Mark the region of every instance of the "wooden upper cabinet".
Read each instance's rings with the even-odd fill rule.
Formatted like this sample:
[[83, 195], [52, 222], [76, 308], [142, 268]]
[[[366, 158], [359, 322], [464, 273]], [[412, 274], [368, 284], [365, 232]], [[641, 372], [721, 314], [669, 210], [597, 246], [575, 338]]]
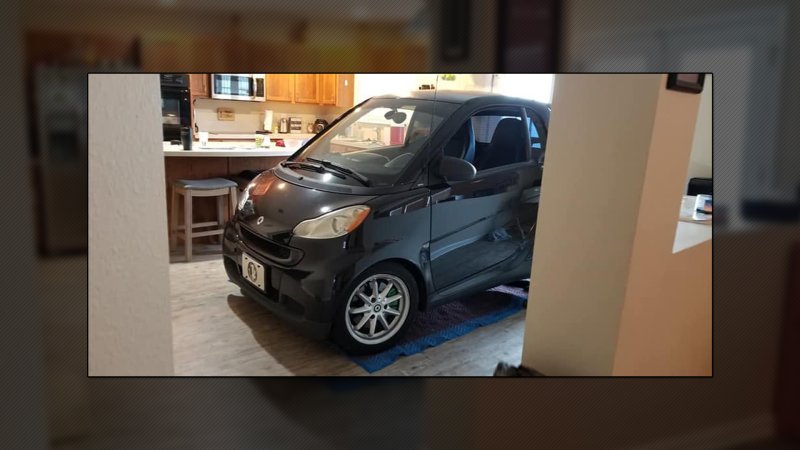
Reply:
[[352, 107], [354, 99], [353, 90], [354, 74], [266, 74], [266, 100], [297, 103], [305, 103], [323, 105], [333, 105], [341, 107]]
[[334, 74], [319, 74], [320, 98], [320, 103], [324, 105], [337, 105], [337, 81], [338, 75]]
[[335, 106], [350, 108], [354, 105], [354, 74], [338, 74], [336, 77], [336, 97]]
[[319, 78], [318, 74], [295, 74], [294, 91], [294, 101], [298, 103], [320, 103], [320, 99]]
[[209, 98], [211, 93], [210, 86], [210, 76], [207, 74], [189, 74], [189, 85], [191, 96], [194, 98]]
[[277, 101], [284, 101], [289, 102], [293, 101], [294, 93], [294, 74], [266, 74], [266, 100]]

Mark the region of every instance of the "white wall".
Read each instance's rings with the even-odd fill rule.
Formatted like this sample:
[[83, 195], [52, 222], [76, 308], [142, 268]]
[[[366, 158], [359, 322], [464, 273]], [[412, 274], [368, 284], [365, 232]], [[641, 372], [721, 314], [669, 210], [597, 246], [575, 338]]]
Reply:
[[552, 98], [554, 75], [550, 74], [498, 74], [495, 78], [495, 82], [492, 91], [501, 94], [529, 99], [544, 103], [550, 103]]
[[613, 374], [620, 376], [712, 376], [712, 259], [710, 239], [677, 253], [673, 253], [677, 221], [675, 211], [679, 210], [682, 196], [685, 191], [684, 174], [689, 159], [700, 100], [699, 96], [665, 89], [666, 75], [660, 82], [658, 104], [654, 118], [646, 170], [639, 203], [623, 307], [617, 339]]
[[173, 375], [171, 316], [169, 301], [168, 247], [164, 166], [162, 144], [159, 79], [158, 74], [91, 74], [89, 78], [89, 264], [89, 344], [89, 375]]
[[417, 90], [421, 84], [436, 84], [437, 74], [385, 74], [374, 73], [370, 74], [354, 74], [354, 103], [357, 104], [373, 96], [390, 94], [401, 95]]
[[[711, 242], [675, 254], [671, 253], [699, 102], [699, 96], [666, 90], [666, 76], [658, 74], [628, 75], [558, 75], [548, 138], [548, 162], [544, 175], [527, 314], [522, 363], [550, 375], [711, 375]], [[573, 129], [576, 123], [582, 124], [580, 134]]]
[[712, 178], [712, 82], [713, 74], [707, 74], [705, 79], [703, 92], [701, 94], [700, 104], [698, 112], [689, 165], [687, 179], [695, 177], [699, 177]]
[[[195, 120], [199, 131], [205, 131], [223, 133], [253, 133], [257, 130], [263, 130], [264, 110], [273, 110], [273, 126], [277, 125], [279, 120], [282, 116], [291, 117], [301, 117], [303, 126], [302, 133], [306, 133], [306, 124], [312, 123], [318, 118], [326, 120], [330, 123], [348, 109], [341, 107], [306, 104], [295, 104], [287, 102], [277, 102], [273, 101], [257, 102], [211, 99], [200, 98], [195, 100]], [[217, 111], [219, 107], [229, 108], [234, 111], [234, 121], [222, 121], [217, 119]]]
[[[558, 75], [548, 136], [547, 164], [544, 172], [532, 270], [522, 363], [549, 375], [611, 375], [620, 314], [623, 303], [640, 197], [658, 94], [659, 75]], [[581, 123], [581, 132], [576, 134], [574, 126]]]
[[546, 103], [551, 103], [554, 76], [550, 74], [455, 74], [455, 80], [443, 80], [439, 74], [356, 74], [354, 81], [355, 102], [357, 103], [375, 95], [392, 94], [401, 95], [418, 89], [420, 84], [432, 84], [437, 85], [439, 90], [465, 90], [493, 92], [505, 95], [527, 98]]

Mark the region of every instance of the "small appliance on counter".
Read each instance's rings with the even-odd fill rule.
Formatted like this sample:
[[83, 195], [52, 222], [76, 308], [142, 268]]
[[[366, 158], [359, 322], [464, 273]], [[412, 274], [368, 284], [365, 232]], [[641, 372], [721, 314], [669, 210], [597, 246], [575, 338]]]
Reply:
[[282, 116], [279, 122], [279, 130], [278, 128], [279, 133], [288, 133], [289, 131], [289, 123], [287, 118]]
[[192, 127], [182, 127], [180, 132], [181, 140], [183, 146], [183, 150], [192, 150], [192, 142], [193, 138], [192, 133]]
[[327, 121], [323, 119], [316, 119], [314, 123], [313, 130], [314, 133], [318, 133], [322, 131], [329, 125]]
[[299, 117], [290, 117], [289, 120], [289, 132], [292, 133], [301, 133], [303, 132], [302, 127], [302, 119]]

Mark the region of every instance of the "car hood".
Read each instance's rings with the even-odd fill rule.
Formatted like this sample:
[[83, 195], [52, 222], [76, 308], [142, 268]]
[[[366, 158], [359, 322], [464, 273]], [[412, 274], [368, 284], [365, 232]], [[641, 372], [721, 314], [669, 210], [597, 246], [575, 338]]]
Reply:
[[368, 196], [328, 192], [294, 184], [277, 177], [271, 170], [261, 174], [256, 180], [261, 185], [266, 186], [266, 190], [260, 196], [251, 194], [252, 208], [245, 208], [240, 219], [241, 223], [253, 231], [263, 236], [281, 243], [287, 244], [296, 225], [304, 220], [311, 219], [344, 207], [365, 203], [375, 196]]

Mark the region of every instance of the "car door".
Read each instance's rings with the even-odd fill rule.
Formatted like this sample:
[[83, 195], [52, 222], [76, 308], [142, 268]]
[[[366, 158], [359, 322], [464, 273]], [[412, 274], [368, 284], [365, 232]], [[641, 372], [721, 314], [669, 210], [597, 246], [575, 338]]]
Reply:
[[459, 157], [472, 163], [477, 168], [476, 176], [469, 181], [449, 182], [433, 177], [430, 184], [432, 205], [430, 257], [432, 278], [436, 289], [441, 290], [472, 276], [487, 272], [507, 259], [531, 252], [531, 237], [535, 223], [538, 203], [538, 188], [541, 184], [541, 167], [531, 156], [530, 126], [524, 107], [486, 107], [476, 111], [441, 149], [444, 155]]

